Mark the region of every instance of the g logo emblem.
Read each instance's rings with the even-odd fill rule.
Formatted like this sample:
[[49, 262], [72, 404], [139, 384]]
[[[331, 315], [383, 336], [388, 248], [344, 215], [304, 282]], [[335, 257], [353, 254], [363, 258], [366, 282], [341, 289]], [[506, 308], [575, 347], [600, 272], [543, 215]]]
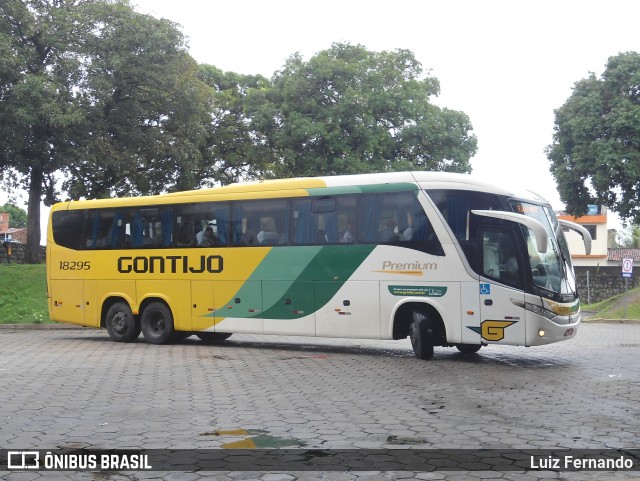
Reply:
[[517, 321], [502, 321], [486, 320], [481, 323], [481, 335], [483, 339], [490, 341], [501, 341], [504, 337], [504, 330], [508, 327], [515, 323]]

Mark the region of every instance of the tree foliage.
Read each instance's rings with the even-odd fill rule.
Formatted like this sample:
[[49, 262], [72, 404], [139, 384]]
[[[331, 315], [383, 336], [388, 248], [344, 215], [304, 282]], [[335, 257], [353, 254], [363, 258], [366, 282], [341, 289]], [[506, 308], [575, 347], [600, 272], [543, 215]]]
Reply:
[[640, 248], [640, 226], [634, 225], [627, 226], [619, 232], [615, 241], [616, 245], [613, 247], [626, 248], [633, 248], [635, 249]]
[[84, 116], [84, 128], [74, 136], [75, 151], [71, 162], [67, 162], [63, 169], [67, 175], [64, 188], [73, 198], [157, 193], [194, 187], [192, 172], [198, 160], [198, 145], [204, 133], [210, 91], [196, 78], [197, 64], [187, 53], [183, 36], [174, 24], [135, 12], [124, 3], [102, 8], [99, 23], [85, 45], [87, 59], [81, 69], [82, 76], [76, 87], [79, 106]]
[[188, 54], [182, 34], [171, 22], [136, 13], [125, 0], [4, 0], [0, 7], [0, 169], [17, 173], [29, 191], [29, 225], [26, 261], [37, 262], [40, 236], [39, 214], [42, 197], [49, 203], [57, 199], [56, 173], [66, 173], [65, 190], [72, 196], [104, 197], [113, 194], [158, 192], [165, 189], [191, 188], [190, 165], [199, 154], [195, 144], [200, 141], [208, 91], [195, 77], [197, 65]]
[[256, 98], [260, 98], [259, 94], [271, 88], [269, 80], [259, 75], [244, 75], [231, 72], [224, 72], [212, 65], [200, 65], [198, 78], [211, 89], [211, 101], [209, 105], [209, 119], [206, 123], [204, 140], [199, 144], [200, 152], [198, 168], [195, 174], [195, 180], [198, 186], [224, 185], [242, 180], [264, 177], [269, 167], [271, 158], [273, 154], [268, 139], [254, 127], [250, 111]]
[[561, 197], [566, 204], [566, 210], [577, 216], [585, 213], [589, 204], [606, 205], [624, 218], [640, 224], [640, 53], [627, 52], [609, 58], [605, 71], [599, 79], [593, 74], [575, 84], [572, 95], [555, 113], [555, 130], [553, 144], [547, 148], [547, 156], [551, 162], [551, 171], [556, 180]]
[[0, 207], [0, 212], [9, 213], [9, 228], [23, 228], [27, 227], [27, 212], [23, 209], [7, 202], [6, 204]]
[[78, 108], [73, 87], [79, 79], [79, 66], [83, 60], [80, 47], [91, 34], [86, 21], [87, 10], [69, 1], [6, 0], [0, 3], [0, 124], [0, 167], [5, 173], [10, 169], [19, 179], [23, 179], [29, 191], [28, 210], [28, 235], [26, 255], [26, 262], [36, 262], [39, 256], [40, 226], [40, 203], [44, 193], [49, 201], [53, 198], [53, 173], [59, 169], [70, 144], [66, 140], [82, 122], [82, 114]]
[[268, 139], [273, 149], [272, 175], [290, 176], [352, 173], [412, 169], [427, 170], [470, 171], [469, 159], [476, 152], [476, 137], [470, 133], [471, 123], [464, 113], [441, 108], [431, 103], [430, 98], [439, 94], [439, 82], [433, 77], [422, 77], [422, 67], [411, 52], [406, 50], [371, 52], [361, 46], [334, 44], [330, 49], [320, 52], [306, 62], [297, 54], [290, 57], [282, 69], [274, 74], [272, 89], [253, 93], [252, 125]]

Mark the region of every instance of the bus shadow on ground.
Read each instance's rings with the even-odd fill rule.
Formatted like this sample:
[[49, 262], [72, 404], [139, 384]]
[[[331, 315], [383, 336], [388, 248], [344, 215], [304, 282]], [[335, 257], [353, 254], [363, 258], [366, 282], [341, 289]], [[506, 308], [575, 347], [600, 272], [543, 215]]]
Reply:
[[[273, 351], [279, 354], [278, 360], [310, 359], [329, 359], [332, 355], [366, 356], [407, 359], [427, 365], [433, 362], [440, 363], [444, 362], [456, 364], [510, 366], [516, 368], [534, 368], [543, 369], [567, 367], [575, 364], [567, 357], [559, 357], [555, 351], [552, 356], [547, 356], [540, 348], [530, 352], [529, 348], [510, 346], [493, 346], [483, 347], [478, 353], [468, 354], [461, 353], [454, 347], [436, 347], [434, 357], [429, 362], [416, 359], [410, 346], [393, 346], [394, 341], [389, 341], [389, 347], [358, 344], [358, 340], [348, 341], [340, 340], [340, 344], [330, 344], [331, 340], [327, 342], [310, 342], [308, 336], [301, 340], [288, 342], [281, 339], [269, 339], [267, 334], [262, 340], [248, 339], [241, 339], [239, 335], [223, 342], [207, 343], [200, 340], [194, 335], [165, 345], [150, 345], [141, 337], [133, 343], [119, 345], [124, 346], [145, 346], [156, 349], [165, 349], [189, 347], [197, 348], [199, 357], [206, 356], [215, 358], [232, 360], [236, 358], [233, 351], [240, 349], [247, 349], [266, 352]], [[106, 336], [97, 334], [83, 337], [84, 341], [114, 343]]]

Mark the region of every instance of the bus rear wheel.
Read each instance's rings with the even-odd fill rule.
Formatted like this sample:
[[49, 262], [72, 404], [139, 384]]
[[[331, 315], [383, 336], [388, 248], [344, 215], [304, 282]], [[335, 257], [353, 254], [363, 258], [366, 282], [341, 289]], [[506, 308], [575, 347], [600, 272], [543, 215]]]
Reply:
[[416, 357], [423, 360], [427, 360], [432, 358], [434, 354], [434, 337], [433, 326], [427, 315], [421, 310], [413, 310], [413, 319], [409, 327], [409, 335], [414, 353]]
[[111, 339], [116, 342], [132, 342], [137, 339], [141, 331], [140, 322], [133, 314], [128, 304], [124, 302], [116, 302], [109, 307], [105, 319], [105, 326]]
[[164, 303], [155, 301], [148, 304], [144, 309], [141, 318], [141, 330], [146, 341], [153, 344], [164, 344], [169, 342], [173, 339], [174, 333], [174, 328], [173, 317], [171, 311]]
[[232, 333], [210, 332], [197, 332], [196, 335], [198, 338], [207, 343], [213, 343], [225, 341], [227, 339], [232, 335]]

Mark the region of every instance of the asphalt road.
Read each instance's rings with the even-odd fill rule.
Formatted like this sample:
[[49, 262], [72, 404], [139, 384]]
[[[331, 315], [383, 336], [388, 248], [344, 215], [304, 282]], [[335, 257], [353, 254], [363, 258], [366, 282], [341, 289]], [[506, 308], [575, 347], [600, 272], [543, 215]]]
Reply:
[[[625, 454], [640, 449], [640, 324], [612, 324], [586, 323], [572, 341], [534, 348], [490, 346], [473, 355], [462, 355], [454, 349], [436, 348], [434, 359], [421, 362], [414, 357], [408, 341], [341, 340], [236, 334], [223, 344], [207, 345], [193, 337], [174, 345], [122, 344], [111, 342], [105, 331], [74, 329], [32, 330], [0, 329], [0, 450], [110, 449], [157, 450], [184, 453], [209, 449], [272, 448], [347, 453], [351, 450], [456, 450], [541, 450], [563, 448], [575, 450], [616, 450]], [[621, 480], [640, 479], [640, 459], [635, 460], [634, 471], [497, 470], [440, 470], [429, 472], [388, 469], [374, 457], [372, 463], [354, 471], [299, 471], [290, 469], [217, 471], [111, 471], [105, 472], [24, 470], [0, 471], [0, 479], [84, 479], [107, 480], [166, 479], [187, 480], [214, 479], [258, 479], [265, 481], [321, 479], [336, 481], [406, 479], [468, 480], [493, 479]]]

